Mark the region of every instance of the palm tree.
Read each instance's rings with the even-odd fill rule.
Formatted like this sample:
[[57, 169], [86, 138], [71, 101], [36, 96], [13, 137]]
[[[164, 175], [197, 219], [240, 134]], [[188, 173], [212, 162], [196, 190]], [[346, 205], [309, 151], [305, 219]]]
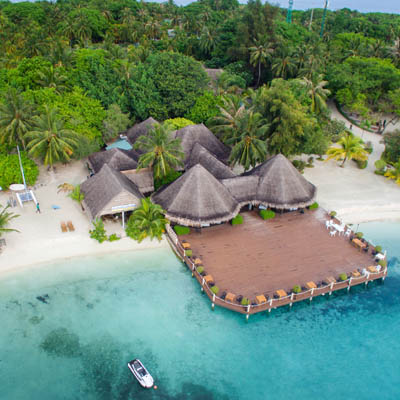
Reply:
[[393, 179], [399, 186], [400, 184], [400, 159], [396, 162], [398, 163], [393, 164], [394, 169], [389, 169], [385, 172], [384, 176], [388, 178], [389, 179]]
[[230, 161], [234, 164], [238, 163], [244, 167], [245, 171], [261, 162], [265, 161], [267, 153], [265, 138], [265, 136], [269, 126], [259, 113], [254, 113], [252, 110], [244, 113], [240, 121], [239, 128], [236, 135], [226, 142], [233, 145]]
[[212, 118], [211, 123], [212, 128], [213, 132], [219, 135], [224, 142], [228, 140], [234, 133], [238, 131], [238, 127], [241, 119], [244, 113], [246, 112], [245, 107], [240, 97], [233, 95], [222, 96], [223, 107], [219, 107], [220, 114]]
[[199, 39], [199, 46], [202, 51], [207, 55], [211, 54], [212, 50], [213, 51], [217, 44], [217, 36], [215, 32], [210, 30], [208, 27], [204, 26], [202, 30], [202, 32]]
[[18, 232], [18, 231], [14, 229], [6, 228], [12, 219], [19, 217], [19, 215], [11, 213], [12, 212], [7, 212], [7, 210], [10, 206], [8, 205], [4, 207], [0, 206], [2, 209], [0, 212], [0, 237], [4, 233], [13, 231]]
[[59, 68], [54, 68], [52, 65], [43, 71], [38, 71], [38, 78], [37, 83], [43, 87], [54, 88], [56, 92], [60, 94], [62, 92], [68, 88], [66, 83], [68, 79], [67, 76], [61, 73]]
[[170, 171], [174, 168], [183, 165], [184, 154], [181, 145], [181, 139], [172, 139], [172, 132], [164, 125], [157, 124], [150, 130], [146, 136], [140, 136], [136, 142], [134, 147], [145, 152], [139, 157], [138, 169], [145, 167], [152, 167], [155, 179], [167, 176]]
[[25, 100], [23, 96], [14, 89], [10, 89], [4, 96], [4, 103], [0, 105], [0, 143], [8, 142], [10, 145], [14, 143], [21, 144], [24, 149], [26, 148], [25, 135], [32, 125], [33, 109], [33, 105], [29, 101]]
[[256, 86], [258, 87], [260, 82], [261, 74], [261, 65], [265, 65], [274, 52], [274, 49], [270, 46], [268, 42], [264, 41], [265, 42], [258, 41], [255, 46], [249, 48], [250, 54], [250, 64], [255, 67], [258, 66], [258, 78]]
[[284, 79], [285, 79], [295, 71], [296, 67], [296, 65], [291, 55], [288, 50], [284, 50], [279, 56], [275, 58], [275, 62], [273, 63], [271, 68], [275, 75], [275, 77], [280, 77]]
[[341, 167], [343, 167], [346, 160], [355, 159], [355, 160], [364, 161], [368, 159], [368, 152], [364, 148], [362, 139], [350, 133], [346, 132], [340, 139], [337, 143], [341, 147], [331, 147], [327, 152], [328, 157], [325, 161], [332, 159], [339, 160], [343, 160]]
[[126, 232], [128, 236], [140, 242], [147, 237], [154, 238], [161, 240], [162, 233], [165, 231], [165, 225], [169, 222], [164, 216], [164, 210], [157, 204], [152, 203], [149, 198], [141, 198], [141, 206], [134, 210], [127, 223]]
[[311, 99], [311, 111], [319, 114], [323, 111], [327, 109], [326, 100], [328, 95], [329, 97], [330, 91], [324, 87], [329, 83], [326, 81], [322, 80], [322, 75], [319, 75], [317, 79], [311, 80], [305, 77], [300, 82], [307, 88], [308, 94]]
[[84, 208], [82, 203], [84, 199], [85, 196], [83, 192], [81, 192], [80, 187], [80, 185], [76, 185], [73, 189], [69, 194], [68, 196], [79, 203], [83, 211], [84, 211]]
[[71, 130], [65, 128], [65, 123], [57, 114], [56, 109], [51, 109], [46, 106], [44, 114], [34, 117], [34, 129], [30, 131], [27, 135], [29, 142], [27, 146], [29, 154], [43, 158], [44, 164], [52, 167], [55, 162], [60, 161], [69, 161], [74, 151], [78, 145], [78, 134]]

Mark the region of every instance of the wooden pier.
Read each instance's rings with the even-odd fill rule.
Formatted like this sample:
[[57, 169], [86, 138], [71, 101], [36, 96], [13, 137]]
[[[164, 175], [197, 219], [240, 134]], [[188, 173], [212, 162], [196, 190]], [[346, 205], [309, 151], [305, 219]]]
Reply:
[[[294, 212], [278, 215], [272, 220], [263, 220], [254, 212], [245, 212], [243, 225], [233, 226], [227, 224], [219, 225], [203, 229], [201, 233], [194, 232], [178, 238], [171, 227], [167, 225], [167, 237], [174, 250], [191, 271], [210, 300], [213, 308], [217, 305], [247, 315], [262, 312], [269, 312], [273, 309], [284, 306], [291, 306], [297, 302], [306, 300], [311, 302], [314, 297], [322, 295], [331, 295], [334, 291], [346, 289], [380, 279], [384, 280], [387, 274], [387, 266], [378, 266], [374, 270], [374, 257], [370, 254], [374, 247], [370, 244], [370, 252], [365, 252], [352, 245], [347, 237], [340, 235], [331, 237], [324, 223], [330, 217], [321, 209], [314, 211], [307, 211], [303, 214]], [[249, 299], [249, 304], [242, 304], [237, 301], [238, 296]], [[293, 285], [299, 285], [301, 289], [300, 293], [292, 293]], [[215, 284], [219, 289], [217, 295], [211, 290]], [[347, 274], [348, 279], [340, 280], [339, 274]], [[186, 252], [189, 242], [191, 252]]]

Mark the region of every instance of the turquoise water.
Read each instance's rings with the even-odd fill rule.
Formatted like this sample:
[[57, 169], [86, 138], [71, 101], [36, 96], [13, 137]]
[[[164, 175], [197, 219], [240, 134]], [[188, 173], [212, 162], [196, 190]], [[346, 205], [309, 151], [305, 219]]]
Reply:
[[[200, 293], [199, 285], [169, 249], [127, 253], [104, 257], [79, 259], [21, 271], [0, 280], [0, 399], [14, 400], [141, 399], [284, 399], [291, 397], [325, 399], [400, 399], [400, 339], [400, 268], [399, 223], [371, 223], [359, 227], [367, 237], [389, 250], [390, 272], [384, 284], [374, 283], [368, 288], [353, 288], [351, 294], [343, 293], [327, 298], [314, 299], [313, 304], [295, 304], [292, 311], [276, 309], [270, 317], [265, 314], [252, 316], [247, 324], [243, 316], [218, 308], [213, 313], [207, 298]], [[155, 378], [158, 390], [143, 390], [130, 374], [125, 362], [135, 357], [141, 358]], [[47, 303], [40, 302], [36, 297], [48, 295]]]

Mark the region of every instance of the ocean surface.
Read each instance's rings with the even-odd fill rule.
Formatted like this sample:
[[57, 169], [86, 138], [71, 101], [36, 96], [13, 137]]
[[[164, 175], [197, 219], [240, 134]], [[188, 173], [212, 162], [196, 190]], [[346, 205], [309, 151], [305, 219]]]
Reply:
[[[169, 249], [140, 251], [106, 256], [76, 259], [19, 271], [0, 279], [0, 400], [56, 400], [201, 399], [214, 400], [233, 399], [254, 400], [295, 398], [300, 399], [314, 398], [320, 400], [355, 399], [400, 399], [400, 393], [400, 263], [400, 223], [370, 223], [358, 227], [369, 239], [387, 249], [389, 256], [389, 274], [384, 283], [376, 283], [327, 297], [316, 298], [312, 303], [294, 304], [292, 311], [284, 309], [252, 316], [246, 324], [244, 316], [219, 308], [211, 311], [209, 299], [200, 292], [199, 285]], [[143, 390], [128, 370], [126, 362], [138, 356], [154, 376], [158, 389]]]

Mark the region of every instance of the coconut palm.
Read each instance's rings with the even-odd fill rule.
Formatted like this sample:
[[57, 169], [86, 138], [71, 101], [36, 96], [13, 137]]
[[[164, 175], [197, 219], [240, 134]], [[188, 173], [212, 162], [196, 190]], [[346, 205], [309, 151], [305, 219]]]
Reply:
[[7, 211], [7, 210], [10, 206], [8, 205], [4, 207], [0, 206], [2, 208], [0, 212], [0, 237], [4, 233], [13, 231], [18, 232], [18, 231], [14, 229], [6, 228], [9, 224], [12, 219], [19, 217], [19, 215]]
[[274, 73], [275, 77], [286, 79], [289, 75], [293, 74], [296, 68], [296, 65], [289, 51], [283, 48], [283, 50], [280, 55], [279, 55], [275, 58], [271, 68]]
[[140, 242], [147, 237], [154, 238], [161, 240], [162, 233], [165, 231], [165, 225], [169, 222], [164, 216], [164, 211], [160, 205], [152, 203], [149, 198], [143, 198], [141, 201], [141, 206], [134, 210], [127, 223], [126, 232], [128, 236]]
[[332, 159], [339, 160], [343, 160], [341, 166], [342, 168], [346, 160], [355, 159], [355, 160], [364, 161], [368, 159], [368, 152], [364, 149], [363, 145], [363, 141], [358, 137], [350, 133], [346, 132], [341, 137], [337, 143], [341, 147], [331, 147], [327, 152], [328, 157], [325, 161]]
[[64, 183], [57, 186], [58, 190], [57, 193], [62, 192], [72, 192], [74, 189], [74, 185], [68, 183]]
[[85, 197], [83, 192], [81, 192], [80, 187], [80, 185], [75, 185], [72, 190], [69, 194], [68, 196], [72, 199], [78, 202], [83, 210], [84, 210], [82, 202], [83, 202], [84, 198]]
[[265, 138], [265, 136], [269, 126], [259, 113], [255, 113], [252, 111], [246, 111], [243, 115], [240, 121], [237, 135], [231, 138], [227, 143], [232, 144], [233, 147], [230, 159], [231, 163], [235, 164], [238, 163], [244, 167], [245, 171], [261, 162], [265, 161], [267, 153]]
[[213, 51], [217, 44], [217, 36], [215, 32], [211, 31], [208, 27], [204, 26], [202, 30], [202, 32], [199, 39], [199, 46], [202, 51], [206, 54], [208, 55], [209, 54]]
[[260, 82], [261, 74], [261, 66], [266, 65], [267, 61], [272, 55], [274, 53], [274, 49], [271, 47], [267, 41], [258, 41], [255, 46], [249, 48], [250, 54], [250, 64], [255, 67], [257, 66], [258, 70], [258, 77], [256, 86], [258, 87]]
[[311, 99], [311, 111], [319, 114], [323, 111], [325, 111], [327, 107], [326, 100], [330, 93], [330, 91], [324, 87], [329, 83], [326, 81], [322, 80], [322, 75], [319, 75], [317, 79], [312, 80], [305, 77], [300, 82], [307, 88], [308, 94]]
[[64, 121], [57, 115], [57, 111], [46, 106], [44, 114], [34, 117], [34, 128], [26, 135], [29, 140], [27, 147], [30, 154], [42, 158], [45, 165], [52, 167], [55, 162], [62, 161], [69, 161], [74, 151], [78, 145], [78, 134], [72, 130], [66, 129]]
[[144, 167], [152, 167], [155, 179], [165, 177], [172, 169], [179, 166], [183, 166], [183, 162], [184, 154], [181, 145], [181, 139], [172, 139], [172, 131], [167, 126], [158, 124], [150, 130], [146, 136], [140, 136], [136, 142], [134, 147], [144, 152], [145, 153], [140, 156], [137, 169], [140, 169]]
[[393, 169], [389, 169], [385, 172], [384, 176], [388, 178], [389, 179], [393, 179], [399, 186], [400, 184], [400, 159], [396, 162], [398, 163], [393, 164]]
[[56, 92], [60, 94], [62, 92], [67, 89], [67, 80], [68, 80], [67, 76], [60, 72], [60, 68], [54, 68], [52, 65], [43, 71], [38, 71], [38, 78], [37, 83], [43, 87], [54, 88]]
[[220, 114], [212, 118], [211, 123], [211, 127], [213, 132], [219, 135], [224, 142], [234, 135], [238, 128], [241, 119], [246, 110], [241, 98], [235, 95], [228, 95], [222, 97], [223, 106], [219, 108]]
[[23, 96], [14, 89], [10, 89], [4, 96], [4, 103], [0, 105], [0, 143], [17, 144], [21, 144], [24, 149], [26, 148], [26, 143], [25, 136], [27, 132], [31, 127], [33, 122], [32, 118], [34, 114], [33, 109], [33, 105], [28, 101], [23, 98]]

